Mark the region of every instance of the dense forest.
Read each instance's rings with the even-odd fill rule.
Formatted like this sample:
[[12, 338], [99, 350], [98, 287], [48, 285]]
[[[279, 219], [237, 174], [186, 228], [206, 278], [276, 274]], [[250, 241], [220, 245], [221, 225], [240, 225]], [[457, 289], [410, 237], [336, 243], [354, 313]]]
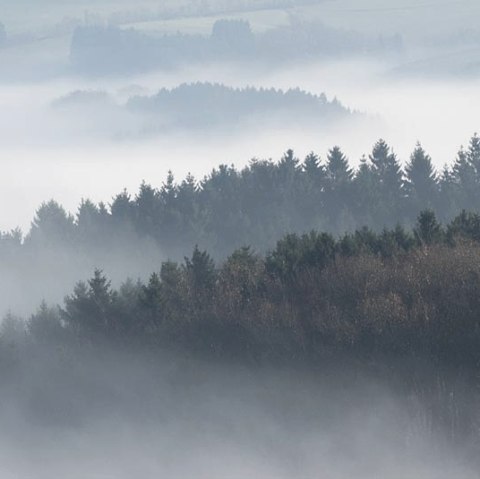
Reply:
[[[124, 191], [108, 206], [84, 200], [75, 218], [53, 201], [41, 206], [25, 239], [19, 231], [1, 234], [2, 260], [6, 272], [5, 290], [18, 272], [31, 297], [36, 284], [56, 275], [59, 265], [66, 265], [79, 280], [75, 252], [81, 251], [98, 265], [124, 241], [125, 264], [135, 265], [137, 253], [146, 257], [151, 275], [145, 280], [128, 279], [115, 287], [101, 268], [87, 281], [80, 281], [59, 307], [44, 301], [34, 314], [18, 317], [13, 309], [3, 320], [0, 332], [0, 372], [11, 393], [42, 398], [21, 406], [33, 414], [63, 422], [80, 413], [78, 394], [92, 394], [87, 371], [104, 361], [117, 361], [118, 354], [146, 357], [149, 365], [191, 357], [219, 364], [240, 364], [254, 368], [279, 365], [328, 377], [340, 377], [359, 386], [365, 375], [387, 386], [411, 403], [423, 432], [472, 448], [477, 443], [480, 423], [473, 412], [478, 396], [479, 333], [480, 241], [479, 188], [480, 138], [475, 135], [453, 164], [437, 175], [427, 154], [419, 144], [403, 169], [388, 144], [380, 140], [355, 171], [337, 146], [331, 150], [324, 162], [312, 153], [301, 163], [290, 150], [279, 162], [255, 161], [241, 171], [223, 165], [199, 183], [191, 175], [178, 185], [171, 174], [159, 190], [144, 184], [133, 199]], [[34, 371], [58, 389], [72, 392], [57, 399], [33, 378]], [[50, 251], [41, 267], [38, 262], [44, 251]], [[152, 241], [158, 248], [156, 255], [150, 249]], [[194, 251], [179, 261], [182, 252]], [[105, 401], [95, 395], [92, 402]]]
[[225, 257], [234, 249], [247, 245], [262, 253], [273, 247], [278, 238], [288, 233], [303, 233], [314, 229], [337, 235], [354, 231], [365, 226], [377, 232], [398, 225], [412, 227], [420, 211], [430, 208], [441, 222], [451, 221], [461, 210], [480, 211], [480, 137], [474, 135], [466, 149], [462, 148], [452, 164], [437, 172], [428, 153], [418, 144], [404, 168], [387, 142], [381, 140], [376, 143], [370, 155], [362, 159], [358, 168], [354, 169], [339, 147], [332, 147], [324, 161], [312, 152], [302, 162], [289, 150], [279, 162], [268, 160], [253, 160], [241, 170], [223, 164], [199, 182], [191, 174], [178, 184], [171, 173], [159, 189], [144, 183], [133, 198], [127, 191], [119, 193], [108, 205], [101, 203], [97, 205], [87, 199], [82, 202], [75, 216], [68, 213], [55, 201], [46, 202], [37, 211], [30, 230], [24, 237], [19, 230], [2, 234], [0, 242], [1, 257], [5, 261], [28, 256], [43, 249], [66, 247], [98, 257], [106, 255], [117, 246], [130, 244], [130, 250], [135, 251], [135, 241], [145, 240], [156, 245], [166, 258], [179, 259], [197, 244], [202, 249], [208, 249], [216, 259]]
[[0, 136], [2, 171], [0, 178], [0, 471], [0, 479], [191, 479], [379, 479], [479, 479], [480, 463], [480, 134], [478, 130], [480, 1], [339, 0], [0, 0]]
[[402, 38], [398, 35], [385, 36], [372, 38], [355, 32], [340, 30], [317, 23], [294, 21], [288, 26], [280, 27], [261, 33], [253, 32], [248, 21], [223, 19], [215, 22], [210, 36], [195, 34], [170, 34], [155, 36], [130, 28], [121, 28], [114, 26], [85, 25], [77, 27], [72, 37], [70, 56], [72, 65], [76, 71], [85, 74], [101, 75], [169, 68], [202, 62], [233, 61], [246, 61], [271, 64], [300, 59], [325, 58], [370, 54], [376, 55], [398, 53], [402, 48]]
[[[326, 233], [292, 234], [282, 238], [271, 252], [262, 257], [246, 247], [234, 252], [217, 265], [208, 253], [197, 249], [180, 264], [168, 260], [146, 283], [128, 281], [115, 290], [99, 269], [88, 282], [79, 282], [60, 308], [43, 303], [27, 322], [9, 313], [3, 322], [0, 337], [0, 353], [3, 377], [15, 379], [16, 371], [35, 362], [48, 368], [49, 381], [71, 381], [70, 368], [82, 381], [82, 366], [92, 354], [113, 349], [151, 355], [151, 360], [167, 351], [224, 362], [239, 362], [256, 366], [279, 364], [324, 371], [340, 369], [352, 375], [368, 372], [400, 391], [430, 404], [422, 425], [431, 435], [443, 431], [455, 444], [478, 439], [478, 424], [471, 414], [476, 395], [476, 378], [479, 359], [480, 215], [463, 212], [445, 227], [438, 223], [433, 212], [428, 210], [421, 213], [412, 232], [399, 227], [377, 234], [365, 228], [337, 239]], [[68, 406], [53, 399], [61, 411]], [[62, 382], [56, 387], [68, 387]]]
[[29, 332], [34, 336], [60, 340], [69, 337], [90, 341], [101, 340], [119, 341], [133, 344], [137, 341], [166, 346], [185, 344], [189, 349], [256, 359], [268, 356], [290, 358], [305, 356], [318, 359], [340, 351], [374, 357], [379, 354], [424, 356], [453, 365], [476, 366], [480, 358], [478, 316], [480, 305], [477, 295], [480, 277], [480, 215], [463, 212], [443, 228], [431, 210], [420, 213], [413, 231], [401, 227], [377, 233], [365, 228], [335, 239], [332, 235], [313, 231], [303, 235], [290, 234], [279, 240], [274, 248], [263, 257], [247, 247], [236, 250], [218, 265], [208, 253], [197, 248], [181, 263], [166, 261], [147, 283], [127, 281], [116, 291], [99, 269], [88, 282], [79, 282], [61, 309], [50, 308], [44, 303], [28, 323]]

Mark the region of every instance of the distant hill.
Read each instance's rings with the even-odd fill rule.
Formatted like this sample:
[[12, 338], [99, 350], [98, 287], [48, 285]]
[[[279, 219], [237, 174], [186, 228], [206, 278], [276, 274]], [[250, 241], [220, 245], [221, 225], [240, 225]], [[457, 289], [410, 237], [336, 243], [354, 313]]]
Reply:
[[204, 62], [241, 61], [274, 64], [304, 59], [321, 58], [329, 57], [338, 59], [339, 57], [389, 53], [400, 51], [402, 47], [402, 38], [397, 35], [386, 36], [366, 35], [352, 31], [328, 27], [319, 22], [307, 22], [291, 20], [290, 24], [261, 33], [253, 32], [248, 21], [243, 20], [221, 19], [214, 24], [210, 35], [190, 34], [167, 34], [159, 36], [132, 28], [121, 28], [114, 26], [79, 26], [75, 31], [71, 43], [70, 58], [73, 69], [79, 73], [87, 75], [112, 75], [160, 69], [170, 69], [181, 65]]
[[338, 100], [328, 101], [325, 95], [316, 95], [297, 89], [292, 89], [285, 91], [273, 89], [258, 89], [250, 87], [239, 89], [217, 84], [203, 83], [183, 84], [173, 89], [162, 89], [156, 94], [152, 96], [137, 96], [130, 99], [126, 106], [130, 111], [142, 114], [158, 120], [171, 126], [190, 127], [197, 127], [230, 125], [255, 119], [270, 123], [275, 123], [280, 121], [284, 124], [297, 123], [304, 121], [315, 121], [318, 125], [327, 124], [355, 114], [346, 108]]
[[[224, 128], [231, 129], [238, 126], [256, 126], [260, 128], [279, 127], [293, 127], [312, 128], [319, 130], [336, 125], [339, 121], [363, 117], [360, 113], [349, 110], [336, 99], [330, 100], [323, 94], [317, 95], [298, 89], [282, 90], [247, 87], [243, 88], [235, 88], [219, 84], [207, 83], [181, 84], [173, 89], [163, 88], [155, 94], [130, 95], [120, 100], [106, 91], [74, 91], [55, 100], [51, 105], [57, 114], [66, 115], [74, 121], [80, 131], [84, 125], [96, 132], [103, 131], [106, 124], [110, 125], [112, 135], [121, 137], [150, 136], [174, 130], [216, 130]], [[103, 117], [103, 127], [94, 127]]]

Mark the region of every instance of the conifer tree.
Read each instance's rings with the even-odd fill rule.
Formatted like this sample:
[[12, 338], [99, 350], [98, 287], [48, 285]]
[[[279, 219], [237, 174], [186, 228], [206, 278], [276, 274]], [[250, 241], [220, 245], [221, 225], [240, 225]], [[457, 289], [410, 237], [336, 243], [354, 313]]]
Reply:
[[371, 207], [375, 212], [374, 220], [378, 226], [393, 226], [393, 224], [403, 220], [404, 212], [404, 199], [402, 187], [403, 181], [403, 175], [401, 167], [396, 156], [385, 141], [381, 138], [374, 146], [371, 154], [369, 158], [371, 164], [371, 168], [375, 178], [375, 188], [377, 189], [379, 202], [378, 204], [372, 204]]
[[438, 206], [438, 179], [430, 157], [422, 147], [420, 143], [417, 143], [416, 147], [410, 158], [405, 168], [405, 176], [404, 187], [409, 209], [409, 213], [412, 219], [422, 210], [427, 209], [436, 209]]
[[328, 215], [331, 228], [335, 231], [339, 231], [343, 229], [344, 219], [350, 213], [349, 209], [352, 199], [354, 173], [350, 166], [347, 158], [337, 145], [329, 151], [327, 156], [326, 173], [325, 204], [326, 214]]

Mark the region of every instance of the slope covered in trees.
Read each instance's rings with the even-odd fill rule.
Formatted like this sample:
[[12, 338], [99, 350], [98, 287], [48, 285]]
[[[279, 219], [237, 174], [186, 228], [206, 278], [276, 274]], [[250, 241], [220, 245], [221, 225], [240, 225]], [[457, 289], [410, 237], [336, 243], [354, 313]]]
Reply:
[[61, 309], [50, 309], [44, 304], [29, 322], [34, 334], [59, 336], [72, 334], [81, 338], [132, 342], [145, 341], [166, 346], [181, 345], [215, 354], [237, 355], [252, 359], [264, 355], [320, 358], [335, 351], [361, 355], [392, 354], [425, 355], [434, 360], [473, 366], [480, 360], [478, 321], [480, 304], [477, 297], [480, 274], [480, 215], [464, 212], [443, 228], [432, 212], [426, 209], [419, 217], [412, 232], [399, 227], [379, 233], [364, 228], [336, 239], [327, 233], [290, 234], [278, 241], [275, 248], [263, 257], [247, 247], [238, 249], [217, 265], [207, 252], [195, 248], [192, 256], [179, 263], [168, 261], [146, 283], [126, 281], [117, 291], [99, 269], [87, 283], [79, 282]]
[[231, 134], [234, 128], [247, 127], [258, 128], [258, 123], [264, 128], [283, 126], [283, 128], [308, 126], [319, 133], [329, 128], [339, 127], [340, 122], [358, 119], [365, 120], [365, 115], [351, 111], [335, 99], [329, 101], [325, 94], [315, 95], [298, 88], [285, 90], [269, 89], [249, 87], [245, 88], [234, 88], [221, 84], [214, 84], [206, 82], [189, 83], [170, 89], [164, 88], [153, 95], [135, 95], [130, 97], [126, 103], [118, 102], [106, 92], [77, 90], [52, 102], [55, 111], [86, 122], [90, 125], [99, 118], [109, 115], [117, 120], [118, 126], [112, 126], [111, 134], [115, 134], [118, 128], [118, 135], [130, 137], [143, 137], [147, 135], [165, 135], [171, 131], [196, 130], [209, 130], [216, 134], [225, 131]]
[[436, 171], [428, 154], [418, 144], [404, 168], [391, 148], [382, 139], [375, 145], [370, 155], [362, 159], [358, 168], [354, 169], [339, 147], [332, 147], [324, 161], [312, 152], [302, 162], [289, 150], [278, 163], [268, 160], [252, 160], [248, 166], [240, 170], [223, 164], [200, 181], [190, 175], [178, 184], [171, 173], [159, 189], [144, 183], [133, 197], [125, 191], [113, 198], [110, 204], [95, 204], [88, 200], [82, 202], [74, 217], [53, 201], [43, 204], [38, 210], [24, 241], [20, 232], [2, 234], [0, 245], [3, 256], [24, 250], [68, 245], [72, 250], [106, 252], [120, 243], [129, 244], [135, 251], [135, 241], [141, 239], [157, 245], [166, 257], [179, 258], [196, 244], [211, 250], [216, 258], [225, 257], [234, 247], [251, 246], [258, 251], [265, 251], [273, 246], [278, 237], [288, 233], [301, 233], [316, 229], [337, 235], [366, 226], [376, 231], [397, 225], [412, 226], [421, 210], [432, 209], [441, 222], [449, 221], [463, 210], [480, 211], [480, 138], [475, 134], [467, 149], [461, 149], [455, 161], [440, 172]]
[[[365, 228], [336, 240], [329, 234], [316, 232], [285, 236], [267, 256], [256, 255], [250, 248], [238, 249], [217, 265], [208, 253], [197, 249], [181, 263], [167, 262], [144, 283], [128, 281], [116, 290], [99, 269], [88, 282], [79, 282], [60, 308], [44, 304], [25, 322], [9, 314], [4, 321], [0, 333], [1, 375], [10, 383], [22, 369], [47, 365], [49, 380], [77, 391], [70, 374], [85, 382], [82, 372], [93, 356], [100, 353], [100, 364], [109, 358], [109, 350], [132, 354], [130, 362], [140, 353], [149, 356], [149, 367], [165, 359], [164, 352], [223, 362], [237, 361], [251, 366], [282, 365], [325, 374], [340, 373], [355, 383], [358, 375], [368, 374], [397, 391], [400, 397], [413, 397], [429, 407], [423, 411], [422, 427], [430, 434], [444, 433], [453, 443], [473, 445], [478, 439], [478, 422], [472, 418], [472, 407], [475, 402], [480, 346], [480, 305], [478, 292], [480, 287], [480, 216], [464, 212], [445, 228], [438, 223], [433, 212], [427, 210], [420, 215], [414, 229], [408, 232], [400, 227], [377, 234]], [[77, 410], [79, 405], [70, 406], [53, 397], [61, 411]], [[56, 410], [50, 406], [46, 409], [51, 416]]]
[[299, 89], [286, 90], [247, 88], [238, 89], [219, 84], [203, 83], [183, 84], [173, 89], [162, 89], [154, 96], [136, 96], [130, 99], [126, 106], [129, 111], [150, 116], [150, 129], [154, 128], [154, 120], [157, 119], [157, 129], [168, 127], [191, 128], [223, 127], [228, 128], [236, 127], [243, 122], [259, 122], [265, 127], [270, 124], [297, 125], [301, 121], [307, 123], [313, 122], [316, 127], [331, 126], [337, 121], [348, 119], [353, 113], [336, 100], [328, 101], [325, 95], [315, 95]]

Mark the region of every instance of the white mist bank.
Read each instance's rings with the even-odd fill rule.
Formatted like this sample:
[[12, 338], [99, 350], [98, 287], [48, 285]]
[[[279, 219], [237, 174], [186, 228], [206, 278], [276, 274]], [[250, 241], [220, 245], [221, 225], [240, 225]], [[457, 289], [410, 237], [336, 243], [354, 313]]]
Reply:
[[310, 374], [273, 368], [240, 368], [233, 365], [218, 366], [207, 362], [196, 363], [181, 356], [151, 358], [145, 361], [133, 356], [103, 353], [100, 358], [93, 354], [58, 369], [38, 358], [34, 366], [27, 363], [6, 398], [0, 419], [0, 476], [4, 479], [94, 479], [102, 478], [129, 479], [136, 477], [143, 479], [243, 479], [247, 477], [262, 479], [370, 479], [374, 477], [393, 479], [445, 479], [453, 477], [472, 479], [477, 476], [473, 465], [444, 442], [442, 435], [423, 428], [418, 419], [427, 405], [415, 401], [419, 398], [394, 393], [385, 386], [360, 374], [355, 380], [350, 373], [338, 371], [334, 379], [327, 374]]

